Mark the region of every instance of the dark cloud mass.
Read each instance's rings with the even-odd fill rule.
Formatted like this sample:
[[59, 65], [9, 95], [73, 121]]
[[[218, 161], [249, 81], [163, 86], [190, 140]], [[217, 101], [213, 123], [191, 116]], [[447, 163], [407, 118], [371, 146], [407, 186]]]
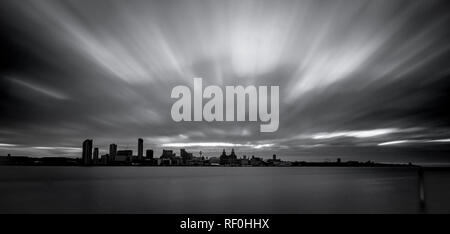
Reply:
[[[270, 155], [273, 151], [282, 156], [315, 159], [342, 157], [390, 161], [450, 162], [450, 112], [447, 106], [450, 100], [449, 64], [450, 59], [449, 4], [445, 1], [355, 0], [345, 1], [122, 1], [21, 0], [0, 2], [1, 58], [0, 69], [0, 154], [52, 155], [78, 156], [82, 139], [90, 138], [105, 151], [109, 143], [115, 142], [124, 147], [134, 148], [138, 137], [144, 137], [147, 146], [159, 150], [163, 147], [188, 147], [193, 151], [202, 150], [213, 155], [217, 148], [236, 148], [241, 153]], [[259, 133], [259, 123], [175, 123], [170, 116], [171, 105], [170, 92], [177, 85], [192, 85], [193, 77], [203, 77], [205, 85], [280, 85], [280, 128], [275, 133]]]

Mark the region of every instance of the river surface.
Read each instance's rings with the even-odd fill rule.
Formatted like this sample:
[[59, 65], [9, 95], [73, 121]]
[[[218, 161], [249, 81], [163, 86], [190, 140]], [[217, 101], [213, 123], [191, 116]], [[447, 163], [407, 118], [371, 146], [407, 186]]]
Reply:
[[178, 214], [193, 213], [370, 213], [450, 213], [450, 171], [426, 171], [424, 176], [425, 206], [420, 206], [419, 193], [419, 181], [416, 169], [408, 168], [338, 168], [328, 167], [278, 168], [210, 167], [47, 167], [4, 166], [0, 168], [0, 213], [174, 213]]

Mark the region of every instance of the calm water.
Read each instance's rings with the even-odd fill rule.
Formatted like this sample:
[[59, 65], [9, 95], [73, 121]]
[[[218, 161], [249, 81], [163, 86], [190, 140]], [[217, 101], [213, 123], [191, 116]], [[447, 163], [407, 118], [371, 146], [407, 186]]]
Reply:
[[140, 167], [98, 167], [94, 168], [72, 167], [5, 167], [0, 167], [0, 213], [159, 213], [380, 213], [450, 212], [450, 172], [434, 172], [429, 171], [425, 172], [426, 208], [422, 209], [419, 202], [417, 173], [414, 169], [384, 168], [228, 168]]

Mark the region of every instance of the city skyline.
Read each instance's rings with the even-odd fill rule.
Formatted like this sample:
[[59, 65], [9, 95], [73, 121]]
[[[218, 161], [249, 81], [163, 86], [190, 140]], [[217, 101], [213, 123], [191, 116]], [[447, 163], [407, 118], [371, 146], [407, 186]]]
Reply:
[[[188, 152], [185, 148], [178, 148], [180, 152], [178, 156], [172, 149], [162, 149], [162, 153], [160, 157], [154, 155], [154, 149], [145, 148], [146, 153], [145, 158], [143, 154], [144, 150], [144, 142], [142, 138], [138, 138], [137, 148], [137, 152], [127, 147], [124, 149], [114, 143], [109, 144], [109, 151], [96, 146], [93, 139], [87, 139], [82, 142], [82, 150], [80, 160], [83, 165], [96, 165], [107, 164], [114, 161], [131, 162], [143, 162], [150, 159], [151, 160], [159, 158], [169, 157], [180, 158], [184, 160], [191, 160], [195, 158], [202, 158], [202, 160], [207, 160], [210, 158], [220, 158], [213, 155], [204, 157], [202, 150], [198, 152], [198, 157], [196, 154]], [[234, 149], [232, 147], [230, 157], [238, 159]], [[220, 156], [224, 156], [229, 157], [226, 154], [226, 149], [224, 148]], [[243, 155], [240, 159], [245, 159], [250, 158], [250, 155]], [[272, 160], [276, 160], [276, 154], [271, 155]], [[106, 153], [101, 156], [99, 152]], [[255, 155], [251, 155], [252, 158], [255, 158]], [[8, 157], [13, 156], [9, 154]]]
[[[448, 3], [440, 0], [420, 1], [315, 1], [289, 0], [278, 3], [271, 1], [126, 1], [39, 1], [21, 0], [0, 3], [1, 48], [0, 85], [3, 89], [0, 95], [0, 155], [61, 156], [77, 157], [82, 151], [79, 139], [96, 139], [93, 150], [99, 147], [99, 155], [104, 154], [111, 142], [133, 150], [143, 157], [145, 149], [140, 150], [134, 139], [140, 136], [157, 154], [165, 148], [185, 148], [192, 152], [202, 151], [206, 154], [220, 154], [221, 148], [234, 149], [243, 154], [270, 157], [273, 153], [291, 159], [323, 161], [340, 157], [350, 160], [365, 160], [431, 163], [450, 163], [450, 112], [446, 105], [450, 101], [449, 62], [450, 53]], [[193, 77], [201, 77], [205, 85], [280, 86], [280, 118], [278, 132], [260, 133], [260, 123], [248, 122], [227, 123], [191, 122], [176, 123], [169, 117], [173, 102], [169, 92], [177, 85], [191, 86]]]
[[225, 148], [220, 155], [213, 155], [205, 156], [201, 150], [197, 155], [181, 147], [178, 154], [172, 149], [163, 149], [161, 156], [154, 155], [154, 149], [146, 149], [146, 156], [143, 155], [144, 146], [144, 142], [142, 138], [138, 138], [137, 149], [137, 154], [134, 154], [133, 150], [117, 148], [117, 144], [113, 143], [109, 144], [109, 152], [101, 155], [99, 147], [95, 147], [94, 139], [87, 139], [82, 142], [82, 152], [80, 156], [75, 158], [61, 157], [32, 157], [20, 155], [14, 155], [0, 156], [0, 165], [21, 166], [148, 166], [156, 166], [209, 167], [225, 166], [226, 167], [353, 167], [384, 167], [399, 168], [403, 167], [416, 168], [424, 168], [420, 165], [416, 165], [411, 162], [405, 163], [392, 163], [378, 162], [371, 160], [366, 161], [346, 160], [346, 161], [339, 157], [332, 161], [315, 161], [297, 160], [293, 161], [281, 159], [275, 153], [269, 158], [260, 157], [253, 155], [239, 155], [232, 147], [229, 155]]

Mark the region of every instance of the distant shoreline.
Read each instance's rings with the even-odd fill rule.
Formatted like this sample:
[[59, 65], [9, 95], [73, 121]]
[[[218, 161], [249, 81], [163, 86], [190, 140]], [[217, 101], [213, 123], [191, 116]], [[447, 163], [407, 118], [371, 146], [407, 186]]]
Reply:
[[213, 165], [209, 164], [199, 165], [189, 165], [185, 164], [171, 165], [160, 165], [152, 164], [147, 161], [128, 163], [116, 163], [112, 162], [107, 164], [97, 164], [83, 165], [81, 158], [51, 157], [6, 156], [0, 156], [0, 166], [34, 166], [38, 167], [43, 166], [76, 167], [94, 168], [107, 167], [159, 167], [163, 168], [172, 167], [212, 167], [212, 168], [216, 167], [253, 168], [264, 167], [268, 168], [273, 167], [278, 167], [282, 168], [287, 167], [295, 167], [299, 168], [304, 167], [310, 167], [359, 168], [418, 168], [430, 170], [450, 170], [450, 166], [445, 166], [439, 165], [433, 166], [421, 165], [410, 163], [382, 163], [370, 161], [365, 162], [353, 161], [336, 161], [332, 162], [328, 161], [327, 162], [307, 161], [277, 161], [282, 163], [278, 164], [274, 164], [273, 161], [268, 161], [269, 163], [254, 165], [229, 165], [217, 164]]
[[289, 162], [283, 161], [283, 163], [278, 164], [268, 163], [264, 164], [252, 165], [215, 164], [193, 165], [182, 164], [174, 165], [159, 165], [151, 164], [145, 161], [132, 163], [116, 163], [83, 165], [81, 159], [61, 158], [52, 158], [48, 157], [40, 158], [35, 158], [23, 156], [14, 156], [8, 157], [0, 156], [0, 166], [56, 166], [79, 167], [163, 167], [161, 168], [168, 167], [239, 167], [243, 168], [258, 167], [367, 167], [365, 168], [374, 167], [391, 167], [414, 168], [422, 167], [411, 163], [406, 164], [396, 163], [378, 163], [370, 161], [366, 162], [351, 161], [341, 162], [340, 161], [334, 162], [315, 162], [299, 161]]

